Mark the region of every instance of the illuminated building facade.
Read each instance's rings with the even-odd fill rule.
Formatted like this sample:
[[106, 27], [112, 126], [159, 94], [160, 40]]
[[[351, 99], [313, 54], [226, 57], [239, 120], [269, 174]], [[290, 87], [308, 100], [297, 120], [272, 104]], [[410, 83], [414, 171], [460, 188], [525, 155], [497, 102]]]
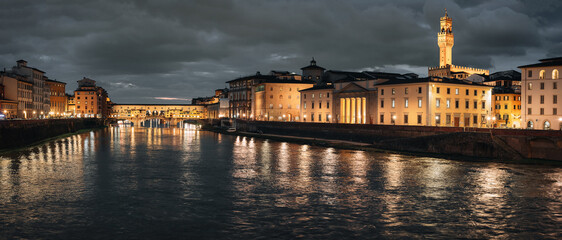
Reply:
[[3, 99], [7, 101], [14, 101], [18, 104], [14, 112], [12, 104], [7, 105], [6, 104], [4, 108], [0, 108], [0, 111], [6, 111], [5, 115], [9, 115], [9, 118], [19, 118], [24, 119], [33, 118], [33, 84], [27, 81], [25, 77], [15, 74], [12, 72], [0, 72], [0, 83], [4, 89]]
[[378, 113], [377, 124], [398, 125], [446, 126], [457, 127], [489, 127], [492, 116], [491, 105], [492, 88], [490, 86], [454, 79], [429, 77], [427, 78], [395, 79], [377, 83], [377, 89], [378, 99], [377, 108]]
[[18, 60], [17, 65], [13, 67], [11, 72], [23, 78], [23, 80], [31, 84], [32, 86], [32, 103], [31, 110], [26, 112], [26, 118], [42, 118], [46, 116], [50, 110], [50, 91], [48, 86], [45, 82], [45, 72], [38, 69], [27, 66], [27, 61], [23, 60]]
[[254, 86], [254, 98], [252, 98], [252, 109], [250, 118], [261, 121], [300, 121], [300, 102], [301, 95], [299, 91], [304, 89], [311, 88], [314, 82], [310, 81], [306, 81], [289, 79], [276, 78], [264, 80]]
[[301, 101], [300, 111], [301, 121], [304, 122], [319, 122], [328, 123], [335, 122], [333, 115], [334, 100], [334, 88], [332, 84], [326, 85], [315, 86], [311, 88], [304, 89], [300, 91], [301, 95], [300, 99]]
[[51, 117], [60, 117], [64, 116], [67, 108], [67, 99], [66, 95], [65, 90], [66, 83], [54, 80], [46, 79], [45, 82], [49, 87], [50, 92], [50, 110], [48, 114]]
[[0, 84], [0, 119], [9, 119], [13, 118], [18, 115], [17, 114], [17, 101], [11, 100], [5, 98], [5, 86]]
[[110, 111], [110, 101], [107, 92], [102, 88], [96, 85], [96, 81], [85, 77], [81, 80], [77, 81], [79, 86], [74, 92], [75, 97], [74, 98], [76, 117], [95, 118], [108, 118]]
[[74, 102], [75, 97], [74, 95], [66, 94], [66, 96], [67, 102], [65, 111], [67, 116], [74, 116], [76, 115], [75, 100]]
[[562, 109], [562, 103], [558, 99], [562, 94], [561, 86], [562, 80], [560, 77], [560, 71], [562, 71], [562, 57], [556, 57], [558, 58], [541, 59], [539, 63], [522, 66], [518, 66], [522, 70], [521, 87], [522, 109], [522, 124], [524, 128], [531, 129], [556, 130], [562, 130], [562, 113], [558, 112]]
[[503, 92], [498, 91], [494, 91], [492, 99], [493, 99], [494, 118], [492, 119], [495, 127], [506, 128], [521, 128], [521, 94], [516, 93], [507, 91]]

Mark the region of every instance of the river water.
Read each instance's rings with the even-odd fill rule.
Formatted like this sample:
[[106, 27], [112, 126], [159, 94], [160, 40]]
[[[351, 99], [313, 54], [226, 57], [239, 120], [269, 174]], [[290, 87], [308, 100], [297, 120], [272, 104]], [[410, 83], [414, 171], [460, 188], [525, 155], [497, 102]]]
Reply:
[[0, 239], [280, 239], [436, 238], [487, 239], [491, 238], [562, 239], [562, 168], [558, 167], [460, 161], [320, 147], [176, 128], [121, 128], [102, 130], [76, 135], [25, 150], [0, 156]]

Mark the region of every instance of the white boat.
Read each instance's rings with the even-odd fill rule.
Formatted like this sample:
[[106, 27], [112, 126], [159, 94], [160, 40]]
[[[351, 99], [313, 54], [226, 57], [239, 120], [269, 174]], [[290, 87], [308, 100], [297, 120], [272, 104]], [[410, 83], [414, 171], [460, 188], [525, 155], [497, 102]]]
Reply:
[[229, 128], [225, 131], [230, 132], [236, 132], [236, 128], [230, 127], [232, 128]]

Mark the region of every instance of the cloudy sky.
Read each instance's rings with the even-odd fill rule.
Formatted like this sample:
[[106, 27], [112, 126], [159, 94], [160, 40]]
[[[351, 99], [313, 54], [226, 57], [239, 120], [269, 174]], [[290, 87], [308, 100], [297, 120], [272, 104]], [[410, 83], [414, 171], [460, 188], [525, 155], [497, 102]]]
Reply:
[[225, 81], [260, 71], [265, 74], [271, 70], [285, 70], [300, 73], [300, 68], [307, 65], [313, 56], [322, 67], [335, 70], [373, 70], [405, 73], [414, 72], [426, 77], [428, 66], [438, 66], [438, 49], [436, 41], [440, 18], [446, 7], [453, 20], [455, 43], [453, 50], [453, 64], [487, 68], [492, 72], [514, 69], [520, 65], [534, 63], [540, 58], [562, 56], [562, 1], [478, 0], [383, 1], [379, 0], [188, 0], [89, 1], [61, 0], [56, 1], [2, 0], [0, 4], [0, 67], [10, 69], [19, 58], [27, 60], [30, 66], [44, 70], [50, 78], [68, 83], [66, 92], [72, 92], [76, 87], [76, 81], [84, 77], [92, 78], [108, 91], [113, 101], [119, 103], [188, 103], [191, 98], [212, 95], [214, 89], [225, 88]]

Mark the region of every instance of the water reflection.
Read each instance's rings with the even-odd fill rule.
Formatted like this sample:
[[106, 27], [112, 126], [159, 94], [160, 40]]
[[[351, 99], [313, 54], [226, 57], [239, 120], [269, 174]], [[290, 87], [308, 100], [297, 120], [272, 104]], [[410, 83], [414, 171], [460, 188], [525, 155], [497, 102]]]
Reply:
[[71, 136], [23, 151], [0, 156], [0, 226], [3, 230], [0, 238], [77, 238], [85, 233], [94, 238], [176, 238], [180, 237], [215, 238], [353, 238], [555, 238], [560, 236], [562, 200], [562, 170], [554, 167], [461, 162], [439, 159], [319, 147], [266, 140], [249, 137], [223, 135], [186, 128], [151, 128], [132, 127], [110, 129]]

